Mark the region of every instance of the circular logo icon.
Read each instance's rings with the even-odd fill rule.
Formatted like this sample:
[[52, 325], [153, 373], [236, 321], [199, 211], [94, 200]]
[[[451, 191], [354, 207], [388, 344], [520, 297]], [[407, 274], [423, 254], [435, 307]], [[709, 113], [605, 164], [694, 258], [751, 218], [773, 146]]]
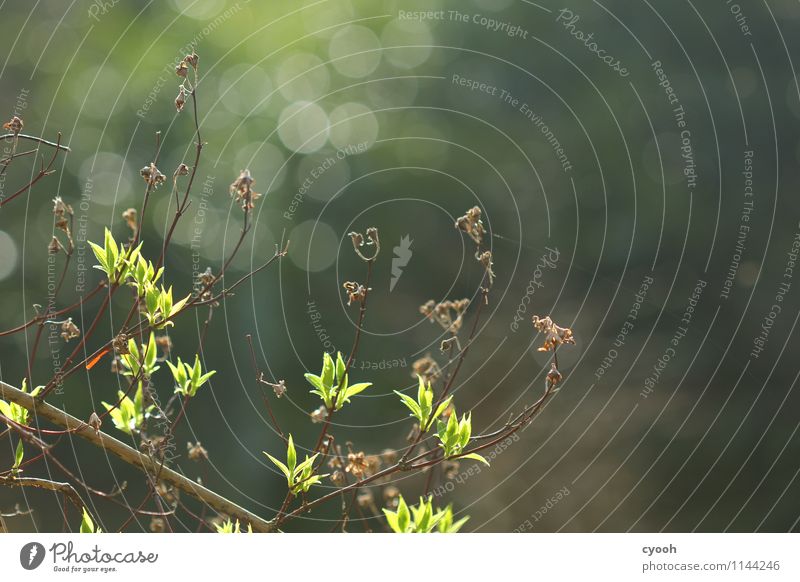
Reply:
[[40, 566], [44, 559], [46, 552], [44, 546], [37, 542], [30, 542], [23, 546], [20, 552], [20, 562], [23, 568], [27, 570], [33, 570]]

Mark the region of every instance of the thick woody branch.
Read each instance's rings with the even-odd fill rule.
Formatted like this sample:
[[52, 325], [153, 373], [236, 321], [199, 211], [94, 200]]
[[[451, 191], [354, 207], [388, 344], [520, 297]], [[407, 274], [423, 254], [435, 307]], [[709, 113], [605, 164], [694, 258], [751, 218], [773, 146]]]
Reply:
[[30, 487], [48, 490], [62, 494], [71, 501], [76, 508], [80, 511], [88, 507], [71, 484], [64, 482], [59, 482], [45, 479], [28, 477], [0, 476], [0, 484], [13, 487]]
[[271, 532], [276, 530], [273, 522], [265, 520], [181, 474], [157, 462], [133, 448], [101, 431], [95, 431], [84, 422], [51, 405], [37, 399], [3, 382], [0, 382], [0, 398], [17, 404], [56, 425], [68, 430], [112, 454], [128, 464], [133, 466], [150, 475], [158, 474], [160, 480], [171, 484], [180, 490], [206, 504], [218, 512], [251, 524], [254, 531]]

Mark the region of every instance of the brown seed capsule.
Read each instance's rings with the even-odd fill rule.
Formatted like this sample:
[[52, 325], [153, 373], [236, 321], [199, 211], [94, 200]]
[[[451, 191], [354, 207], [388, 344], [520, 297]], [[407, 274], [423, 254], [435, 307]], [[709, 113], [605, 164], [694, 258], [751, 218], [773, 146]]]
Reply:
[[551, 362], [551, 368], [547, 375], [547, 381], [551, 387], [557, 386], [561, 381], [563, 377], [561, 373], [558, 370], [554, 362]]
[[89, 418], [87, 424], [96, 432], [94, 433], [99, 433], [100, 429], [102, 425], [102, 421], [96, 412], [92, 412]]

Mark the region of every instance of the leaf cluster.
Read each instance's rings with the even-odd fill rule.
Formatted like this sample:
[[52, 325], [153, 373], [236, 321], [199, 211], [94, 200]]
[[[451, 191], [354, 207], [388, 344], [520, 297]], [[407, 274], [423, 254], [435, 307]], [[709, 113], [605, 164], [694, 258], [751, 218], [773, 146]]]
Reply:
[[452, 510], [452, 505], [448, 505], [445, 509], [433, 509], [432, 496], [426, 498], [420, 497], [419, 505], [409, 507], [401, 495], [399, 499], [397, 511], [392, 511], [384, 508], [383, 512], [392, 531], [396, 533], [457, 533], [470, 517], [465, 517], [455, 522]]
[[346, 403], [350, 402], [350, 398], [370, 387], [372, 383], [360, 383], [349, 385], [349, 376], [346, 372], [346, 366], [341, 354], [337, 353], [336, 363], [327, 351], [323, 357], [323, 365], [320, 375], [306, 373], [305, 378], [314, 388], [310, 392], [319, 396], [329, 411], [339, 411]]
[[308, 492], [311, 486], [319, 483], [328, 474], [320, 475], [314, 474], [314, 469], [313, 464], [320, 453], [317, 453], [310, 457], [307, 454], [305, 460], [298, 465], [297, 462], [297, 456], [291, 433], [288, 438], [287, 453], [287, 460], [285, 464], [268, 453], [264, 452], [271, 462], [276, 465], [286, 478], [288, 487], [290, 491], [293, 495]]

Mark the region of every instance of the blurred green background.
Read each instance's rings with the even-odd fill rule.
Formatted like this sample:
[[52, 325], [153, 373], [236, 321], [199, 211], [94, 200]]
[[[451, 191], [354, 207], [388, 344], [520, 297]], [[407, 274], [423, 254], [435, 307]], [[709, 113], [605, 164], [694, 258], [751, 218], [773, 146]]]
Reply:
[[[793, 280], [792, 244], [798, 233], [797, 173], [800, 96], [796, 76], [800, 4], [784, 0], [766, 3], [577, 1], [565, 6], [516, 0], [396, 0], [88, 2], [6, 2], [0, 9], [0, 113], [24, 117], [26, 132], [54, 139], [59, 130], [72, 151], [56, 163], [57, 172], [0, 211], [0, 328], [9, 329], [34, 316], [33, 304], [46, 305], [53, 197], [58, 194], [75, 208], [79, 251], [110, 226], [119, 240], [128, 235], [121, 212], [141, 204], [145, 184], [137, 172], [152, 160], [156, 131], [162, 132], [161, 170], [168, 175], [193, 156], [191, 111], [175, 113], [175, 63], [193, 48], [200, 57], [199, 114], [205, 146], [191, 203], [168, 255], [166, 277], [180, 295], [191, 291], [197, 270], [218, 269], [239, 235], [243, 216], [227, 189], [242, 168], [250, 168], [260, 193], [253, 230], [229, 271], [229, 282], [265, 261], [281, 241], [291, 240], [288, 258], [261, 273], [215, 310], [206, 342], [205, 366], [219, 372], [192, 402], [176, 438], [179, 469], [265, 517], [272, 517], [284, 496], [284, 482], [261, 452], [282, 456], [281, 442], [269, 425], [244, 338], [252, 333], [260, 365], [269, 379], [286, 379], [288, 396], [272, 402], [282, 426], [305, 448], [312, 448], [319, 430], [307, 416], [317, 406], [302, 373], [319, 369], [323, 349], [349, 351], [358, 310], [347, 306], [341, 283], [366, 276], [346, 233], [377, 225], [383, 243], [353, 378], [375, 386], [336, 416], [335, 440], [371, 454], [403, 446], [411, 423], [393, 390], [414, 387], [410, 363], [428, 352], [442, 364], [440, 330], [421, 317], [417, 307], [429, 299], [476, 297], [482, 272], [452, 222], [473, 204], [483, 208], [497, 272], [488, 310], [454, 390], [459, 411], [472, 410], [476, 433], [496, 429], [542, 391], [546, 364], [529, 317], [548, 314], [574, 329], [578, 343], [559, 352], [566, 383], [533, 424], [479, 473], [465, 462], [451, 475], [434, 475], [436, 502], [473, 517], [465, 529], [477, 531], [783, 531], [799, 529], [797, 324], [799, 283]], [[136, 506], [145, 492], [140, 475], [82, 442], [62, 438], [55, 449], [65, 464], [99, 490], [127, 481], [125, 499]], [[70, 379], [54, 401], [82, 419], [115, 394], [119, 382], [106, 361]], [[34, 513], [6, 520], [14, 531], [62, 529], [59, 499], [48, 493], [0, 489], [0, 511], [30, 505]], [[155, 259], [175, 208], [167, 185], [154, 193], [144, 223], [144, 254]], [[0, 378], [19, 386], [32, 345], [33, 333], [0, 338]], [[100, 280], [89, 255], [72, 266], [58, 304], [65, 307]], [[191, 359], [207, 312], [183, 317], [172, 332], [175, 355]], [[35, 361], [34, 382], [47, 381], [72, 344], [44, 343]], [[14, 162], [1, 186], [5, 197], [27, 181], [40, 163], [31, 156]], [[338, 500], [286, 529], [328, 531], [341, 510]], [[90, 352], [116, 332], [129, 307], [121, 300], [90, 342]], [[129, 515], [117, 505], [93, 497], [106, 530], [118, 529]], [[411, 240], [411, 258], [392, 286], [392, 259], [404, 236]], [[411, 500], [421, 494], [425, 475], [392, 481]], [[211, 462], [197, 465], [185, 458], [185, 444], [200, 440]], [[171, 380], [166, 367], [154, 378], [161, 401], [170, 398]], [[101, 299], [70, 315], [85, 330]], [[56, 467], [40, 463], [28, 472], [63, 479]], [[10, 466], [14, 442], [0, 445], [0, 467]], [[171, 524], [176, 531], [195, 528], [186, 515]], [[622, 63], [626, 76], [604, 63], [605, 54]], [[127, 530], [148, 530], [150, 520], [139, 517]], [[753, 355], [764, 324], [768, 330], [763, 350]], [[383, 485], [372, 489], [377, 507], [383, 503]], [[350, 530], [364, 529], [355, 515]]]

